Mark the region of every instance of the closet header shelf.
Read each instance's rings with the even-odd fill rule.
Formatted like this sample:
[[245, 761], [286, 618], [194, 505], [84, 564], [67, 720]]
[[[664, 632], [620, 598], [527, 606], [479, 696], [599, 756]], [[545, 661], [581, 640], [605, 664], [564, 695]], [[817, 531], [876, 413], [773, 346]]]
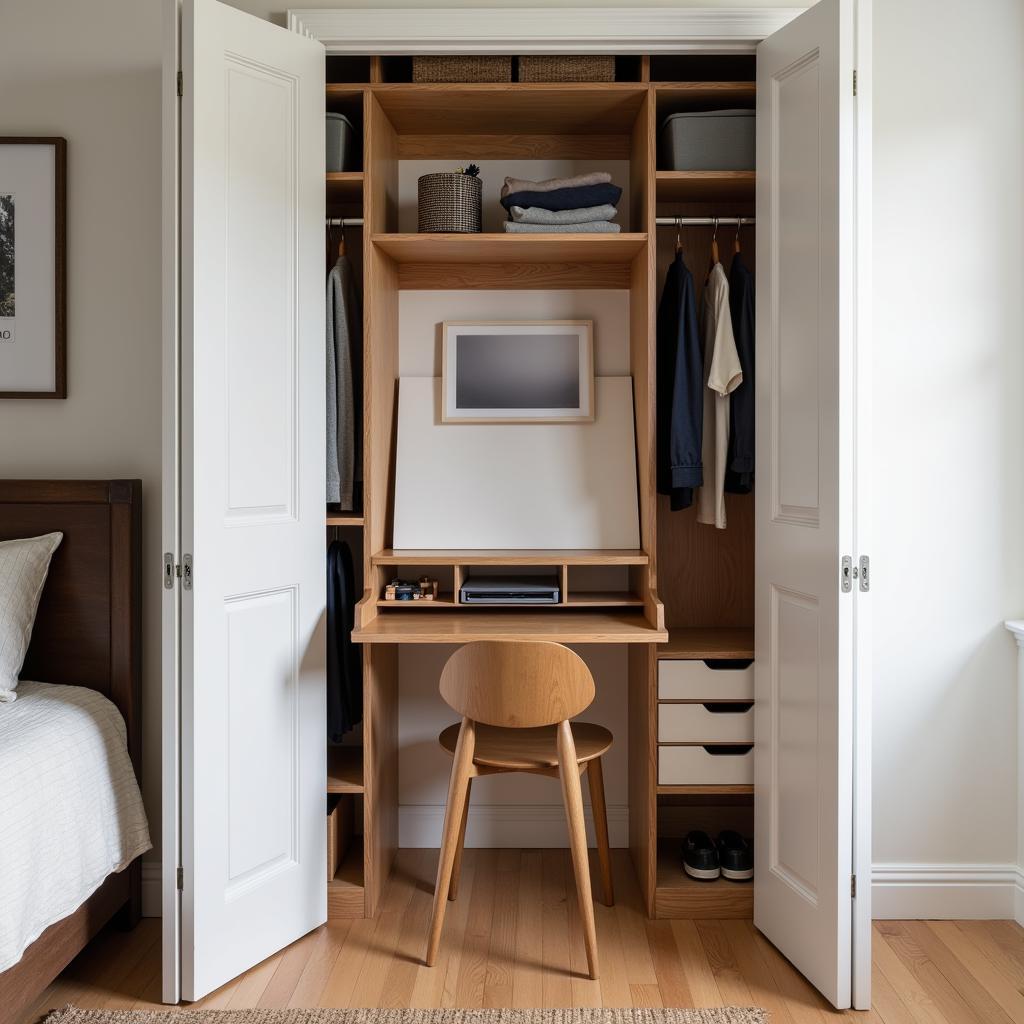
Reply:
[[364, 176], [362, 172], [348, 171], [344, 172], [326, 172], [326, 196], [328, 205], [339, 203], [348, 203], [357, 204], [362, 203], [363, 195]]
[[688, 82], [655, 83], [653, 87], [656, 94], [659, 115], [686, 110], [723, 108], [727, 107], [752, 108], [756, 101], [756, 86], [755, 82], [696, 81]]
[[657, 171], [656, 176], [656, 194], [658, 202], [719, 202], [732, 201], [753, 203], [755, 197], [756, 171]]
[[565, 643], [657, 643], [667, 639], [667, 631], [652, 628], [641, 611], [579, 611], [546, 609], [540, 612], [515, 610], [485, 611], [473, 609], [455, 611], [434, 615], [414, 611], [402, 610], [379, 614], [368, 623], [355, 629], [351, 636], [355, 643], [376, 644], [427, 643], [460, 644], [480, 640], [538, 640]]
[[754, 658], [754, 632], [752, 628], [675, 628], [670, 630], [667, 642], [660, 644], [656, 652], [659, 659], [713, 659], [729, 660], [750, 659]]

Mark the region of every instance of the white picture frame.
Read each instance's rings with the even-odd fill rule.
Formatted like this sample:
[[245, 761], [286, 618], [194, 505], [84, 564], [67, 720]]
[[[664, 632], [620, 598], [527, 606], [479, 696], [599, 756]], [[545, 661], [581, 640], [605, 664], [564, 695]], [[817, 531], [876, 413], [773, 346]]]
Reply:
[[442, 424], [483, 424], [585, 423], [594, 421], [595, 403], [592, 320], [547, 320], [543, 321], [443, 321], [442, 326]]

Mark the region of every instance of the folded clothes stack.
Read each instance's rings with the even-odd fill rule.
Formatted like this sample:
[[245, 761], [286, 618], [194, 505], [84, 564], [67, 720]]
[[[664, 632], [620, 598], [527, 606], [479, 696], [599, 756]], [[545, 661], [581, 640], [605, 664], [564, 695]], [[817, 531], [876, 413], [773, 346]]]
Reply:
[[506, 177], [500, 200], [510, 217], [504, 226], [507, 233], [618, 233], [621, 226], [612, 222], [622, 190], [611, 182], [611, 175], [605, 172], [593, 172], [573, 177], [550, 179], [538, 182]]

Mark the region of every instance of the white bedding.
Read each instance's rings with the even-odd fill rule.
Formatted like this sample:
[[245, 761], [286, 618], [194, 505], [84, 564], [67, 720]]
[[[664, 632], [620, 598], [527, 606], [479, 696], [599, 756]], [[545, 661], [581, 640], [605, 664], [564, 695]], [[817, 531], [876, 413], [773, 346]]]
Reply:
[[74, 912], [95, 891], [110, 873], [118, 871], [152, 846], [137, 781], [127, 752], [125, 722], [115, 706], [100, 694], [87, 688], [21, 681], [16, 702], [0, 703], [0, 972], [17, 963], [25, 950], [48, 926]]

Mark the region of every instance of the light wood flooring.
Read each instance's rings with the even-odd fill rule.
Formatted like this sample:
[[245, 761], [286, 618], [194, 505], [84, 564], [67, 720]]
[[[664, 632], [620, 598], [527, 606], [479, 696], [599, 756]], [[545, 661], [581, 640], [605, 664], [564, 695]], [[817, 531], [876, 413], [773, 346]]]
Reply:
[[[868, 1013], [835, 1013], [748, 921], [648, 921], [642, 913], [636, 883], [624, 851], [615, 851], [616, 907], [596, 906], [601, 975], [598, 982], [587, 980], [582, 940], [567, 850], [472, 850], [466, 852], [460, 898], [449, 906], [438, 964], [432, 969], [420, 966], [428, 925], [437, 850], [401, 852], [378, 918], [325, 925], [195, 1005], [217, 1008], [332, 1006], [371, 1007], [697, 1006], [756, 1005], [769, 1009], [773, 1024], [801, 1024], [850, 1015], [868, 1024], [1024, 1024], [1024, 930], [1011, 922], [876, 922], [874, 937], [874, 1008]], [[144, 920], [133, 933], [105, 932], [50, 987], [25, 1023], [69, 1002], [84, 1007], [157, 1008], [160, 991], [159, 920]]]

